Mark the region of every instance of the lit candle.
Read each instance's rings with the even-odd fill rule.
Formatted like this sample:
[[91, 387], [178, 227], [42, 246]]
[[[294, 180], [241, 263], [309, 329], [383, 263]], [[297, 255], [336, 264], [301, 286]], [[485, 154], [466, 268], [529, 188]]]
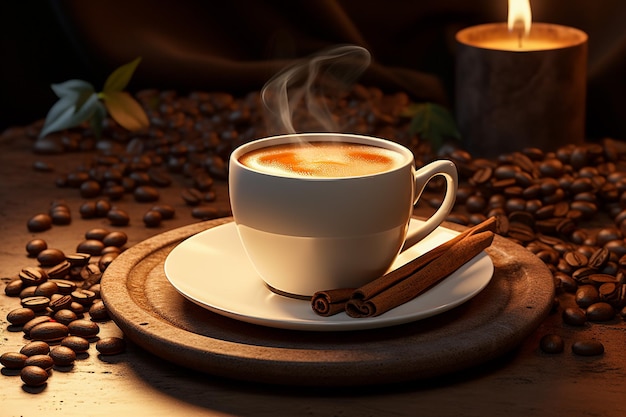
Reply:
[[587, 51], [587, 34], [577, 29], [559, 25], [543, 23], [531, 23], [532, 16], [528, 0], [509, 0], [509, 11], [508, 22], [487, 24], [470, 27], [459, 31], [456, 36], [458, 42], [456, 76], [456, 115], [466, 148], [476, 156], [490, 157], [528, 147], [538, 147], [545, 150], [553, 150], [560, 146], [571, 143], [582, 143], [584, 139]]

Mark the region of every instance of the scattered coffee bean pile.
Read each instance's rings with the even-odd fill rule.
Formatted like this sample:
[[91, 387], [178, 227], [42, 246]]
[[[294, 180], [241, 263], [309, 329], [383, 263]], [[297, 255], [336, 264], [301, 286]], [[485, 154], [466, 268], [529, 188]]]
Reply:
[[[405, 112], [410, 101], [406, 93], [385, 94], [379, 89], [358, 85], [340, 97], [325, 101], [340, 131], [390, 138], [412, 149], [419, 164], [444, 156], [458, 164], [461, 181], [456, 206], [448, 220], [471, 226], [490, 216], [498, 217], [499, 233], [534, 252], [552, 271], [557, 291], [554, 311], [561, 311], [564, 326], [588, 326], [592, 323], [612, 324], [626, 316], [626, 147], [620, 142], [610, 140], [578, 146], [566, 146], [552, 153], [533, 148], [501, 156], [495, 160], [477, 158], [458, 148], [448, 148], [435, 155], [428, 144], [409, 132], [410, 119]], [[127, 132], [108, 119], [99, 141], [87, 126], [53, 134], [34, 142], [34, 153], [47, 154], [89, 151], [97, 156], [56, 177], [55, 186], [75, 189], [85, 201], [78, 210], [82, 219], [105, 218], [114, 226], [126, 226], [130, 220], [127, 213], [115, 204], [127, 194], [137, 202], [154, 204], [143, 216], [145, 227], [156, 227], [174, 215], [173, 203], [160, 201], [162, 188], [173, 186], [173, 176], [182, 177], [186, 183], [179, 195], [195, 219], [207, 220], [231, 214], [210, 204], [215, 200], [214, 181], [227, 181], [227, 161], [231, 151], [240, 144], [267, 135], [259, 91], [238, 99], [227, 93], [193, 92], [184, 97], [172, 91], [143, 90], [136, 95], [149, 116], [150, 127], [142, 132]], [[21, 351], [2, 354], [1, 362], [7, 369], [20, 369], [25, 385], [45, 384], [52, 366], [68, 366], [97, 339], [98, 323], [109, 318], [99, 296], [98, 279], [127, 243], [122, 232], [94, 229], [88, 231], [74, 254], [63, 254], [36, 238], [27, 243], [27, 251], [41, 266], [24, 268], [5, 288], [6, 295], [18, 297], [23, 305], [6, 316], [12, 327], [20, 327], [30, 341]], [[26, 224], [32, 233], [72, 222], [70, 209], [57, 200], [47, 210], [31, 217]], [[578, 355], [597, 355], [605, 352], [601, 341], [584, 339], [571, 343], [572, 352]], [[547, 334], [541, 339], [539, 348], [546, 353], [562, 352], [566, 343], [559, 334]], [[125, 348], [122, 338], [99, 339], [95, 347], [104, 355], [119, 353]], [[298, 131], [318, 131], [305, 109], [296, 109], [292, 119]], [[35, 140], [41, 127], [41, 120], [21, 131]], [[32, 168], [39, 171], [54, 171], [50, 164], [38, 160]]]
[[[78, 357], [86, 357], [91, 343], [95, 343], [96, 350], [102, 355], [113, 355], [125, 351], [125, 341], [117, 337], [98, 338], [100, 328], [98, 324], [110, 320], [106, 307], [100, 297], [100, 278], [108, 266], [122, 251], [127, 241], [126, 233], [119, 231], [111, 231], [101, 228], [95, 228], [85, 232], [85, 239], [77, 245], [77, 253], [66, 254], [59, 249], [49, 248], [46, 240], [34, 238], [25, 245], [29, 256], [37, 259], [39, 266], [25, 266], [19, 273], [18, 278], [11, 281], [5, 286], [5, 295], [19, 298], [21, 306], [10, 311], [6, 317], [13, 331], [22, 330], [25, 339], [30, 341], [18, 352], [5, 352], [0, 357], [0, 362], [5, 368], [19, 373], [26, 386], [39, 386], [45, 384], [53, 367], [70, 368]], [[58, 206], [56, 201], [53, 206]]]
[[[145, 90], [136, 95], [150, 117], [150, 128], [143, 132], [130, 133], [107, 119], [101, 140], [96, 140], [88, 126], [49, 135], [34, 142], [34, 152], [40, 155], [89, 152], [90, 159], [81, 158], [77, 164], [55, 179], [56, 187], [75, 189], [84, 202], [78, 207], [81, 219], [106, 219], [114, 227], [128, 226], [130, 219], [128, 213], [115, 204], [129, 194], [137, 203], [154, 203], [142, 216], [145, 227], [156, 227], [175, 216], [174, 204], [160, 201], [163, 188], [172, 186], [174, 176], [182, 177], [187, 184], [180, 191], [180, 197], [195, 219], [205, 220], [227, 216], [231, 212], [211, 205], [217, 197], [213, 189], [214, 182], [227, 180], [227, 161], [231, 151], [240, 144], [266, 135], [262, 118], [259, 91], [242, 98], [236, 98], [229, 94], [194, 92], [183, 98], [172, 91]], [[98, 339], [98, 323], [109, 319], [105, 306], [99, 298], [99, 280], [106, 268], [122, 250], [128, 239], [124, 232], [95, 228], [86, 232], [83, 241], [77, 243], [76, 253], [68, 254], [49, 246], [43, 239], [33, 239], [26, 244], [27, 253], [38, 261], [39, 265], [26, 267], [5, 288], [5, 294], [20, 299], [22, 306], [9, 312], [6, 318], [13, 330], [21, 328], [29, 343], [19, 352], [5, 352], [0, 361], [6, 369], [19, 371], [26, 386], [45, 384], [53, 367], [69, 366], [88, 350], [91, 341], [102, 355], [116, 354], [124, 350], [124, 340], [116, 338]], [[409, 100], [406, 94], [384, 95], [379, 89], [356, 86], [339, 100], [328, 103], [344, 131], [396, 138], [411, 146], [407, 117], [401, 115]], [[34, 214], [27, 222], [28, 231], [35, 233], [73, 222], [70, 208], [64, 201], [56, 200], [44, 211]], [[19, 131], [35, 140], [41, 127], [40, 121]], [[34, 171], [55, 172], [54, 165], [38, 160], [33, 166]], [[306, 131], [308, 116], [302, 111], [295, 115], [294, 123]]]
[[[254, 92], [243, 98], [237, 98], [225, 93], [193, 92], [184, 98], [171, 91], [145, 90], [137, 94], [149, 117], [150, 126], [146, 131], [131, 133], [120, 128], [109, 120], [101, 140], [96, 141], [89, 129], [76, 130], [51, 134], [35, 143], [35, 151], [42, 154], [96, 150], [99, 154], [91, 160], [58, 177], [55, 184], [59, 187], [76, 188], [84, 199], [97, 199], [85, 203], [79, 212], [83, 218], [106, 217], [114, 225], [123, 226], [129, 222], [128, 214], [113, 204], [128, 193], [138, 202], [157, 202], [160, 198], [159, 190], [172, 184], [172, 175], [182, 175], [187, 181], [187, 186], [181, 190], [180, 195], [185, 204], [191, 207], [191, 215], [202, 221], [231, 214], [206, 204], [214, 201], [216, 197], [212, 187], [215, 180], [227, 180], [227, 162], [231, 151], [240, 144], [266, 135], [259, 92]], [[385, 95], [378, 89], [358, 85], [338, 99], [328, 102], [339, 128], [346, 132], [391, 137], [408, 145], [416, 145], [416, 141], [408, 132], [409, 118], [402, 113], [410, 101], [406, 94]], [[51, 213], [41, 213], [34, 216], [28, 224], [31, 231], [42, 231], [54, 224], [68, 221], [67, 216], [55, 216]], [[166, 216], [162, 210], [152, 209], [146, 212], [143, 220], [147, 227], [156, 227]], [[315, 126], [308, 125], [308, 112], [302, 110], [294, 114], [294, 125], [304, 130], [315, 130]], [[33, 167], [39, 170], [51, 170], [50, 165], [40, 162]], [[25, 131], [36, 136], [36, 128]]]
[[[563, 147], [554, 152], [543, 152], [535, 147], [500, 156], [497, 160], [474, 159], [466, 152], [454, 149], [447, 155], [458, 165], [462, 180], [458, 195], [458, 208], [449, 220], [468, 225], [475, 224], [493, 215], [498, 219], [499, 233], [532, 251], [547, 265], [554, 277], [557, 294], [573, 294], [573, 302], [563, 306], [562, 317], [564, 324], [570, 326], [585, 326], [591, 323], [609, 323], [626, 317], [626, 178], [626, 149], [622, 143], [608, 139], [600, 143]], [[581, 340], [572, 344], [572, 352], [582, 355], [600, 354], [605, 350], [600, 342], [592, 340]], [[540, 343], [543, 350], [552, 353], [563, 350], [563, 343], [558, 341], [559, 335], [550, 335]], [[557, 302], [571, 298], [557, 297]]]

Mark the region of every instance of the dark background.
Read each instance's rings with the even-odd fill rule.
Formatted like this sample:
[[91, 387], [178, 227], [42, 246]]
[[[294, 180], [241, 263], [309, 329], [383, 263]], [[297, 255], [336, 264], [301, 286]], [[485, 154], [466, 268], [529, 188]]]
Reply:
[[[169, 1], [130, 0], [0, 1], [1, 62], [0, 67], [0, 131], [9, 126], [27, 124], [44, 117], [56, 98], [49, 85], [74, 78], [89, 80], [99, 92], [107, 75], [120, 65], [142, 56], [142, 61], [128, 89], [133, 92], [143, 88], [175, 89], [182, 93], [193, 90], [224, 91], [240, 94], [260, 89], [267, 80], [293, 58], [300, 58], [337, 44], [353, 44], [365, 47], [372, 53], [374, 62], [361, 81], [390, 91], [405, 90], [417, 101], [434, 101], [454, 108], [454, 35], [461, 28], [476, 24], [506, 21], [507, 0], [440, 0], [436, 1], [362, 0], [274, 1], [237, 0], [218, 2], [197, 0]], [[622, 0], [555, 0], [540, 2], [531, 0], [534, 20], [577, 27], [589, 34], [587, 138], [612, 137], [626, 139], [626, 107], [623, 103], [626, 90], [626, 3]]]

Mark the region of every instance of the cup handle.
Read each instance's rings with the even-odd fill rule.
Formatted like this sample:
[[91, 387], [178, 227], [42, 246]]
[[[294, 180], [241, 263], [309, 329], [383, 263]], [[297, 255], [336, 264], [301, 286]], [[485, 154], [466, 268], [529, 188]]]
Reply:
[[437, 228], [443, 222], [453, 209], [455, 202], [458, 185], [458, 174], [456, 166], [452, 161], [446, 160], [437, 160], [421, 168], [414, 173], [415, 189], [415, 198], [413, 204], [417, 203], [427, 184], [431, 179], [437, 176], [443, 176], [446, 181], [446, 192], [442, 204], [432, 216], [419, 228], [407, 234], [402, 250], [405, 250], [421, 240]]

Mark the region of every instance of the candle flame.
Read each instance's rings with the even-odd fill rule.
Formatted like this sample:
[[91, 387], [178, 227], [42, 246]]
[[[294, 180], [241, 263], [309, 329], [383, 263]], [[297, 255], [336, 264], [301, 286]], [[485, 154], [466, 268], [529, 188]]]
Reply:
[[522, 35], [528, 36], [531, 27], [532, 15], [529, 0], [508, 0], [508, 30], [517, 32], [521, 38]]

